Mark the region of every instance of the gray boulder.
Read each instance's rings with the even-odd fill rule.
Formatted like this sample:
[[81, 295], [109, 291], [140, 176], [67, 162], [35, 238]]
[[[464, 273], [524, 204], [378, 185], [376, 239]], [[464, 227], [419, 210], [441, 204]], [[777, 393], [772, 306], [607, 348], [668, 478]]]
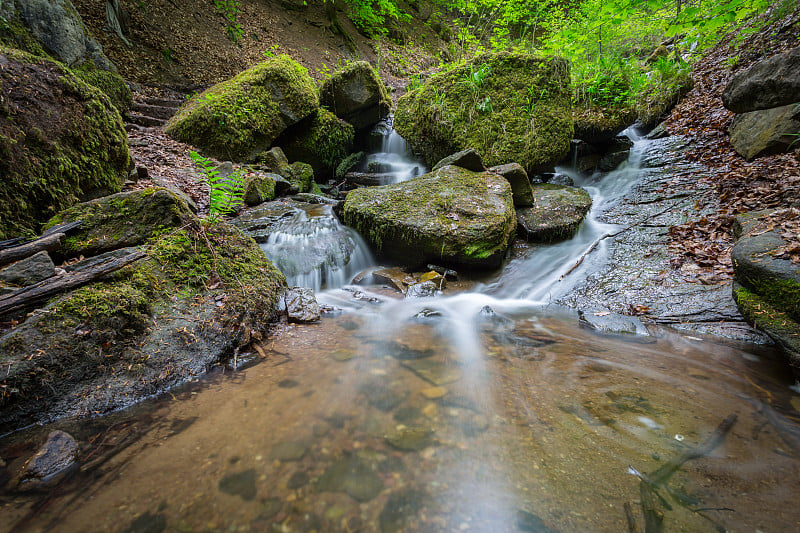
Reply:
[[[800, 130], [800, 102], [770, 109], [753, 111], [739, 115], [735, 118], [729, 130], [731, 143], [735, 150], [747, 160], [763, 155], [782, 153], [800, 145], [798, 134]], [[794, 98], [800, 98], [799, 92]]]
[[489, 171], [503, 176], [511, 185], [513, 198], [515, 207], [528, 207], [533, 205], [534, 201], [531, 185], [528, 175], [522, 166], [516, 163], [501, 165], [490, 168]]
[[469, 148], [470, 149], [463, 150], [443, 158], [434, 165], [432, 170], [435, 171], [445, 166], [451, 165], [475, 172], [481, 172], [485, 170], [481, 157], [476, 150]]
[[28, 286], [53, 276], [55, 273], [55, 267], [53, 262], [46, 251], [41, 251], [32, 256], [14, 263], [0, 270], [0, 281], [20, 286]]
[[325, 106], [338, 117], [353, 125], [357, 129], [363, 129], [375, 124], [388, 115], [391, 105], [391, 100], [385, 86], [369, 63], [365, 61], [358, 61], [349, 64], [344, 68], [336, 72], [324, 82], [320, 90], [320, 97], [321, 105]]
[[284, 298], [288, 319], [289, 322], [300, 323], [306, 323], [318, 321], [321, 317], [319, 305], [315, 297], [313, 289], [305, 287], [291, 287], [287, 289]]
[[352, 190], [348, 193], [343, 209], [344, 223], [358, 230], [379, 254], [407, 265], [425, 264], [429, 262], [490, 266], [499, 266], [515, 233], [515, 223], [511, 187], [503, 177], [487, 172], [472, 172], [456, 166], [446, 166], [436, 171], [396, 184]]
[[530, 241], [551, 242], [570, 238], [577, 230], [592, 205], [591, 197], [584, 189], [562, 185], [546, 184], [537, 184], [533, 186], [534, 206], [527, 208], [518, 208], [516, 212], [520, 231]]
[[744, 113], [787, 105], [800, 100], [800, 47], [796, 47], [788, 52], [776, 55], [760, 62], [733, 77], [724, 90], [722, 97], [725, 107], [737, 113]]
[[70, 0], [16, 0], [16, 2], [4, 2], [4, 12], [13, 17], [15, 6], [18, 15], [34, 37], [50, 55], [71, 67], [90, 61], [98, 68], [116, 72], [116, 67], [105, 57], [101, 45], [91, 37], [83, 23], [80, 15]]

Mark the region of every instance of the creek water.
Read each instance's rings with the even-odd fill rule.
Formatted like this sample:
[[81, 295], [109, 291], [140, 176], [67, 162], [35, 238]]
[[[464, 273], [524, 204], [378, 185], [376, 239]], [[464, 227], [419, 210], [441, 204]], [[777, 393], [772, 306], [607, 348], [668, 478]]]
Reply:
[[263, 346], [267, 359], [237, 372], [219, 370], [201, 380], [122, 413], [88, 421], [65, 421], [10, 436], [0, 443], [0, 457], [21, 461], [54, 426], [70, 431], [83, 445], [81, 469], [51, 492], [37, 495], [5, 493], [0, 500], [0, 531], [450, 531], [631, 532], [630, 522], [638, 522], [636, 531], [796, 531], [800, 526], [800, 460], [800, 397], [792, 388], [788, 370], [772, 349], [709, 337], [685, 336], [668, 329], [651, 328], [649, 336], [605, 336], [579, 327], [575, 311], [551, 305], [573, 276], [580, 279], [602, 264], [605, 242], [562, 282], [557, 281], [598, 237], [615, 229], [599, 221], [598, 214], [637, 182], [637, 155], [647, 141], [638, 140], [628, 163], [616, 173], [575, 178], [594, 195], [595, 206], [575, 239], [567, 243], [530, 248], [474, 290], [434, 298], [408, 299], [378, 288], [345, 286], [322, 291], [320, 301], [338, 307], [317, 324], [291, 326]]

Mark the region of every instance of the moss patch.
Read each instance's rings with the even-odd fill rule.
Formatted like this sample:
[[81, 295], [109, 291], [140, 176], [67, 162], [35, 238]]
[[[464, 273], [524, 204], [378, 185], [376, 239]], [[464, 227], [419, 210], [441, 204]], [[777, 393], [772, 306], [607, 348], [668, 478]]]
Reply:
[[492, 266], [499, 265], [516, 229], [510, 184], [501, 176], [484, 172], [478, 173], [447, 165], [436, 171], [399, 184], [353, 190], [348, 195], [343, 208], [343, 221], [359, 231], [381, 255], [409, 265], [421, 264], [427, 261], [442, 261], [447, 263]]
[[575, 124], [575, 138], [581, 139], [589, 143], [600, 142], [612, 139], [616, 135], [635, 122], [637, 118], [637, 110], [633, 107], [609, 108], [590, 106], [576, 106], [573, 110], [573, 116]]
[[130, 108], [132, 101], [132, 92], [130, 88], [119, 74], [94, 67], [90, 62], [73, 69], [74, 74], [87, 83], [97, 88], [106, 95], [114, 106], [121, 114], [125, 112]]
[[333, 175], [337, 167], [353, 148], [355, 132], [354, 127], [342, 120], [326, 109], [319, 109], [315, 114], [292, 127], [279, 138], [275, 144], [279, 145], [290, 160], [305, 162], [312, 166], [316, 174], [329, 176]]
[[319, 106], [316, 85], [306, 69], [287, 56], [283, 55], [277, 58], [271, 59], [242, 72], [230, 80], [217, 84], [188, 101], [166, 126], [167, 133], [175, 139], [195, 145], [208, 155], [221, 159], [245, 160], [268, 148], [285, 129], [313, 113]]
[[741, 313], [750, 324], [766, 333], [775, 340], [786, 356], [796, 375], [800, 375], [800, 324], [786, 313], [777, 309], [759, 295], [735, 283], [733, 291], [733, 296]]
[[555, 163], [567, 154], [573, 134], [569, 72], [568, 63], [561, 58], [512, 53], [487, 53], [458, 68], [432, 77], [421, 87], [404, 95], [398, 102], [394, 125], [398, 132], [419, 152], [423, 154], [429, 167], [445, 156], [466, 148], [474, 148], [481, 154], [487, 167], [516, 161], [530, 173]]

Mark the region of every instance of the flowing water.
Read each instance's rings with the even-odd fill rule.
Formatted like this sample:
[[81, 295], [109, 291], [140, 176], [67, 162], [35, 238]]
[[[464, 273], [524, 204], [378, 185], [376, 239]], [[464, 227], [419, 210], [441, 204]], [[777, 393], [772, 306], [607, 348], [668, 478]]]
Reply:
[[409, 145], [391, 126], [392, 116], [384, 123], [380, 123], [377, 129], [381, 134], [381, 145], [378, 151], [367, 156], [365, 163], [365, 169], [375, 168], [378, 173], [387, 174], [386, 184], [402, 182], [425, 173], [427, 169], [414, 155]]
[[[635, 183], [639, 141], [625, 170], [581, 182], [595, 197], [595, 207], [577, 237], [571, 242], [532, 249], [476, 290], [447, 297], [408, 299], [360, 286], [323, 291], [319, 299], [341, 309], [316, 324], [290, 327], [263, 347], [267, 359], [239, 372], [222, 371], [127, 412], [92, 421], [57, 423], [83, 443], [81, 470], [51, 493], [42, 495], [4, 494], [0, 503], [0, 531], [482, 531], [584, 532], [667, 531], [796, 531], [800, 526], [800, 481], [800, 397], [792, 389], [788, 370], [771, 349], [716, 339], [684, 336], [667, 329], [652, 328], [650, 337], [611, 337], [580, 328], [574, 311], [543, 305], [563, 290], [557, 280], [598, 237], [615, 229], [598, 222], [597, 213]], [[11, 464], [22, 462], [51, 427], [8, 436], [0, 445], [0, 455]], [[596, 266], [593, 253], [572, 275], [580, 278]]]

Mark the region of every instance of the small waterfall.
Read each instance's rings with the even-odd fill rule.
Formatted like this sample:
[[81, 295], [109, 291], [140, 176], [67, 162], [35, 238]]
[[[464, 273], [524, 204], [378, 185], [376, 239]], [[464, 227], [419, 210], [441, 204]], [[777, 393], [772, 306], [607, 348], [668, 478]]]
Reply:
[[423, 174], [427, 171], [426, 167], [417, 160], [407, 142], [392, 127], [392, 117], [390, 116], [385, 123], [381, 123], [374, 132], [381, 135], [381, 142], [380, 151], [367, 156], [365, 163], [365, 170], [370, 173], [377, 173], [389, 175], [389, 183], [398, 183]]
[[258, 210], [237, 224], [254, 237], [266, 255], [285, 275], [290, 286], [300, 286], [313, 288], [317, 292], [324, 289], [335, 289], [348, 284], [355, 275], [374, 263], [369, 248], [357, 232], [341, 224], [328, 205], [307, 204], [300, 202], [288, 202]]

